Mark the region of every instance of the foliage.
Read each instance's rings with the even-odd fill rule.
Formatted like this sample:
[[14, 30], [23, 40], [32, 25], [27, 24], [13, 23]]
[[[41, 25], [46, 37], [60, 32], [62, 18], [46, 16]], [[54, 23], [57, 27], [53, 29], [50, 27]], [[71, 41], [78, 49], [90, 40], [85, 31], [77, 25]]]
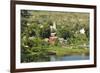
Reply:
[[44, 42], [44, 40], [43, 42], [40, 38], [34, 37], [36, 38], [30, 38], [27, 40], [22, 41], [24, 40], [21, 41], [25, 43], [22, 43], [21, 49], [22, 48], [21, 50], [22, 54], [21, 55], [22, 59], [21, 57], [22, 60], [20, 61], [24, 62], [28, 62], [37, 61], [35, 62], [40, 61], [48, 61], [49, 60], [48, 53], [47, 54], [48, 50], [46, 50], [47, 45], [46, 47]]

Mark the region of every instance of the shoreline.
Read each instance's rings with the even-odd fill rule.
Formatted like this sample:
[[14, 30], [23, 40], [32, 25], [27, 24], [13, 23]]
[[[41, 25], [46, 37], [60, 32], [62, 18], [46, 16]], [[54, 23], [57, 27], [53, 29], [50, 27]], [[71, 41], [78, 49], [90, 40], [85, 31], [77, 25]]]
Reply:
[[81, 48], [75, 49], [77, 48], [70, 48], [72, 49], [68, 48], [64, 48], [60, 47], [61, 48], [57, 47], [50, 47], [52, 48], [48, 48], [49, 52], [49, 54], [53, 55], [62, 56], [70, 56], [77, 55], [88, 56], [89, 54], [89, 48]]

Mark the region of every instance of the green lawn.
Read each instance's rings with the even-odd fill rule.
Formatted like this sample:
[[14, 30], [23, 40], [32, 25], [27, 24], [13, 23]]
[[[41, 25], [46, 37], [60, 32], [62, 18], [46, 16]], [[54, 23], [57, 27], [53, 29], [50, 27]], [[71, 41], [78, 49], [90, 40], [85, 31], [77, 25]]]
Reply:
[[89, 49], [87, 48], [77, 48], [65, 47], [53, 46], [51, 46], [48, 48], [49, 52], [54, 53], [58, 56], [71, 55], [85, 55], [83, 56], [88, 55], [89, 55]]

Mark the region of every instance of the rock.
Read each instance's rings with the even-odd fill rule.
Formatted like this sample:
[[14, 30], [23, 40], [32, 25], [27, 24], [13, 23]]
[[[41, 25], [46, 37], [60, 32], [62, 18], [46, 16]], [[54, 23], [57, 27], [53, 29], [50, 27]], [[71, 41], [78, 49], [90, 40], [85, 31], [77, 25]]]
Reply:
[[48, 55], [56, 55], [56, 53], [54, 52], [48, 52]]

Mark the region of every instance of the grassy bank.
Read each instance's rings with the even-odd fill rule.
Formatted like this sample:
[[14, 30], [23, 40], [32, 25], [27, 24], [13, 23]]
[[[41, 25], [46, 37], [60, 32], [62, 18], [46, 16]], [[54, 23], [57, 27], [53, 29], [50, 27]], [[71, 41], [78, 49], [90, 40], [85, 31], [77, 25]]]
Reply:
[[58, 56], [73, 55], [81, 55], [86, 56], [84, 55], [89, 55], [89, 49], [87, 48], [76, 48], [64, 47], [53, 46], [48, 48], [49, 52], [56, 54]]

